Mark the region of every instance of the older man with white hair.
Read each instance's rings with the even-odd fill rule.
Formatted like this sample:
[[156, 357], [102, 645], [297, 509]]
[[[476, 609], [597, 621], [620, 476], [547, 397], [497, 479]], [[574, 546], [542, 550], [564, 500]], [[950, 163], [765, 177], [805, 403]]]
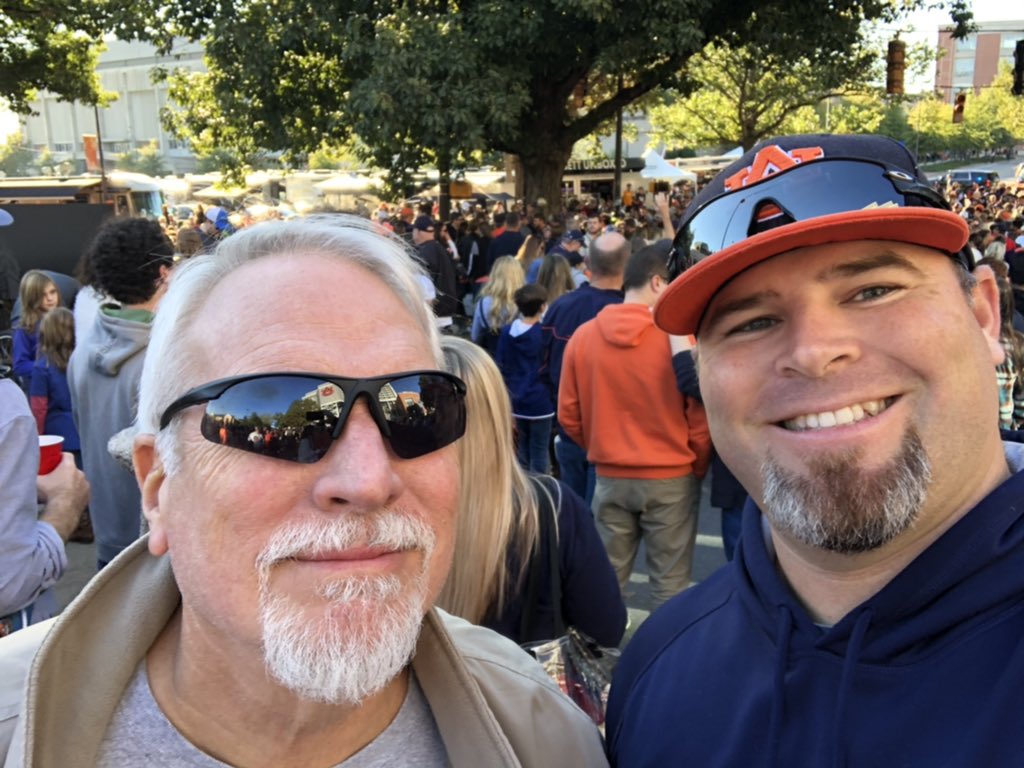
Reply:
[[[450, 568], [455, 543], [458, 473], [454, 443], [463, 432], [465, 384], [443, 371], [437, 331], [417, 287], [418, 267], [403, 244], [358, 219], [261, 224], [222, 242], [216, 253], [189, 261], [176, 276], [156, 321], [143, 374], [134, 462], [150, 533], [107, 567], [58, 621], [0, 642], [0, 756], [9, 751], [5, 765], [216, 766], [552, 765], [603, 765], [600, 737], [589, 719], [554, 688], [534, 662], [509, 641], [431, 608]], [[262, 442], [247, 438], [258, 427]]]

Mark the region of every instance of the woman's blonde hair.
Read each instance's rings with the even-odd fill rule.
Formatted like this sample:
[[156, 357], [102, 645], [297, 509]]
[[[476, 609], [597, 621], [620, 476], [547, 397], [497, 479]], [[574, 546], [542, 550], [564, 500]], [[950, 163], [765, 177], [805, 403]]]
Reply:
[[490, 296], [492, 301], [487, 314], [487, 324], [492, 331], [497, 332], [516, 315], [517, 310], [514, 300], [514, 294], [525, 282], [525, 274], [516, 258], [511, 256], [504, 256], [495, 260], [490, 272], [490, 276], [481, 293], [481, 297]]
[[61, 307], [57, 307], [45, 314], [40, 322], [39, 333], [39, 350], [53, 366], [63, 372], [67, 370], [68, 362], [75, 345], [75, 326], [73, 313], [68, 309]]
[[23, 329], [34, 333], [37, 326], [45, 313], [41, 306], [45, 291], [51, 285], [56, 286], [53, 280], [45, 273], [39, 270], [30, 270], [22, 276], [19, 289], [21, 305], [21, 319], [20, 324]]
[[545, 256], [539, 272], [537, 282], [546, 289], [548, 297], [547, 302], [549, 306], [562, 295], [576, 288], [571, 266], [566, 258], [560, 254], [549, 254]]
[[[457, 444], [460, 464], [459, 505], [453, 566], [438, 601], [440, 608], [475, 623], [502, 614], [511, 591], [520, 589], [539, 533], [537, 492], [549, 493], [546, 484], [533, 482], [519, 464], [515, 455], [511, 406], [505, 385], [497, 366], [484, 349], [456, 336], [442, 336], [446, 369], [463, 380], [467, 386], [467, 421], [465, 434]], [[509, 563], [518, 564], [517, 572], [509, 573]]]
[[515, 257], [522, 268], [525, 275], [533, 262], [544, 255], [543, 248], [544, 242], [542, 238], [531, 234], [525, 238]]

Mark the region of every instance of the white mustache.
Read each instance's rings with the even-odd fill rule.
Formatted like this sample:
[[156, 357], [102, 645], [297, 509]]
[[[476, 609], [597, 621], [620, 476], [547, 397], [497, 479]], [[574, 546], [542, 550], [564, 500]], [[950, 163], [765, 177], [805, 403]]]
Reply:
[[342, 515], [329, 519], [313, 519], [288, 524], [275, 531], [257, 558], [256, 565], [262, 576], [277, 562], [302, 556], [306, 557], [360, 547], [372, 547], [398, 551], [416, 549], [424, 551], [428, 560], [437, 539], [433, 530], [417, 517], [402, 512], [390, 510], [370, 515]]

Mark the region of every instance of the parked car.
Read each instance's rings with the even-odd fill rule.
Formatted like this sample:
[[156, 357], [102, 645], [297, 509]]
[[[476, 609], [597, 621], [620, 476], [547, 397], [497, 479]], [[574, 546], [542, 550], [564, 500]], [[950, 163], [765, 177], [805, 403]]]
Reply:
[[996, 171], [988, 169], [963, 169], [951, 171], [942, 179], [947, 183], [957, 183], [962, 185], [977, 184], [982, 186], [991, 187], [998, 183], [1000, 178]]

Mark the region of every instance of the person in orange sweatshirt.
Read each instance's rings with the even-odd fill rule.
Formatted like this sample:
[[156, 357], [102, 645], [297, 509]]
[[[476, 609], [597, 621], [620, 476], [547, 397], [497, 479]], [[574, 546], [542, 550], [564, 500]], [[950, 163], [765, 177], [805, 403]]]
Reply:
[[652, 598], [658, 605], [689, 586], [695, 541], [701, 480], [710, 461], [710, 438], [702, 404], [678, 391], [672, 366], [669, 335], [654, 325], [651, 309], [668, 284], [666, 262], [670, 241], [665, 240], [637, 251], [627, 262], [624, 278], [625, 302], [607, 307], [573, 334], [566, 348], [558, 400], [558, 420], [570, 437], [586, 449], [588, 460], [596, 466], [597, 481], [592, 506], [603, 539], [623, 590], [627, 584], [641, 539], [645, 542]]

